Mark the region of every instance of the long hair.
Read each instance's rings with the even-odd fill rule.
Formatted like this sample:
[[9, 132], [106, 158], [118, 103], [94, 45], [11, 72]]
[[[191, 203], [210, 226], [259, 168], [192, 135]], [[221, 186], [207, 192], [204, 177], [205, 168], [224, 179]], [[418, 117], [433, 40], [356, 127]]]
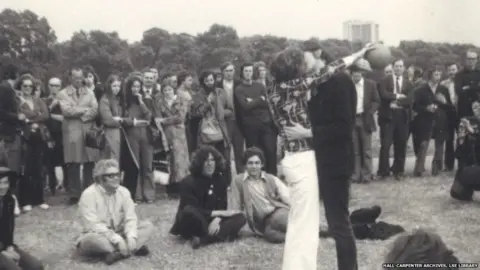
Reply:
[[[138, 97], [134, 96], [131, 89], [134, 83], [134, 82], [138, 81], [140, 84], [140, 88], [143, 89], [143, 83], [141, 79], [141, 78], [134, 76], [130, 76], [127, 80], [125, 84], [124, 91], [124, 107], [125, 109], [129, 109], [133, 103], [138, 103]], [[139, 91], [142, 96], [144, 95], [143, 91]]]
[[200, 76], [199, 79], [200, 86], [204, 89], [206, 89], [206, 87], [205, 82], [204, 82], [206, 78], [210, 76], [210, 75], [213, 76], [213, 77], [215, 81], [215, 76], [214, 72], [207, 70], [208, 71], [203, 71]]
[[[395, 240], [391, 249], [385, 258], [385, 262], [390, 263], [459, 263], [458, 260], [450, 249], [449, 250], [438, 234], [420, 229], [409, 233], [401, 235]], [[428, 268], [431, 269], [441, 269], [439, 268]], [[450, 269], [459, 269], [457, 268], [447, 268]]]
[[274, 57], [270, 67], [270, 74], [274, 77], [277, 82], [283, 82], [291, 80], [300, 77], [304, 76], [305, 64], [305, 59], [304, 52], [299, 48], [295, 47], [291, 47], [277, 53]]
[[89, 75], [87, 74], [92, 74], [94, 78], [94, 85], [97, 85], [99, 82], [99, 77], [95, 71], [95, 70], [91, 65], [87, 65], [83, 67], [84, 76], [86, 77]]
[[[113, 93], [111, 86], [113, 82], [117, 81], [122, 82], [122, 81], [119, 75], [115, 74], [111, 74], [107, 79], [105, 83], [105, 94], [108, 99], [114, 98]], [[122, 86], [121, 89], [119, 93], [118, 92], [118, 96], [121, 96], [122, 94]]]
[[192, 176], [197, 177], [202, 176], [203, 174], [204, 165], [206, 161], [210, 154], [212, 155], [215, 161], [215, 170], [213, 176], [218, 176], [226, 173], [226, 163], [224, 158], [218, 150], [212, 146], [208, 145], [203, 145], [194, 152], [191, 159], [190, 168], [190, 172]]

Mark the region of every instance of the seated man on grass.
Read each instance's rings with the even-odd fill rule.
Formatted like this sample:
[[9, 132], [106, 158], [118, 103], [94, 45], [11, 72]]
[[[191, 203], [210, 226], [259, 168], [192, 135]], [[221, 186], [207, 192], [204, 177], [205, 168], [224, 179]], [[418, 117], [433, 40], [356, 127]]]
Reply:
[[256, 235], [263, 237], [268, 241], [274, 243], [281, 243], [285, 241], [285, 237], [287, 226], [289, 207], [289, 192], [287, 187], [280, 179], [275, 176], [262, 171], [265, 159], [263, 152], [255, 146], [246, 150], [244, 154], [244, 164], [246, 172], [238, 175], [234, 179], [232, 183], [232, 199], [229, 208], [233, 210], [241, 210], [246, 212], [247, 220], [249, 226]]
[[78, 250], [81, 255], [89, 257], [99, 257], [103, 258], [106, 264], [110, 265], [116, 262], [132, 255], [139, 256], [145, 256], [149, 254], [149, 250], [145, 244], [154, 229], [152, 223], [145, 221], [139, 223], [135, 210], [135, 206], [129, 191], [120, 184], [122, 178], [117, 160], [111, 159], [105, 159], [97, 162], [93, 172], [95, 183], [90, 186], [83, 192], [79, 201], [79, 210], [83, 223], [84, 228], [83, 233], [79, 238], [76, 245]]

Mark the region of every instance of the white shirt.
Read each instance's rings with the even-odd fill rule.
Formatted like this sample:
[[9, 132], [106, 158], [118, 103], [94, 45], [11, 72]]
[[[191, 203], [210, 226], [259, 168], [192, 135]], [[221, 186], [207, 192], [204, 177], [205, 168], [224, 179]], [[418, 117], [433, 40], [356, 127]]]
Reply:
[[355, 84], [357, 96], [357, 103], [356, 114], [360, 114], [364, 112], [364, 101], [364, 79], [362, 78], [359, 82]]
[[403, 87], [403, 76], [398, 76], [398, 84], [400, 88], [401, 89], [396, 89], [397, 87], [397, 76], [393, 75], [393, 81], [394, 89], [394, 93], [397, 94], [401, 93], [402, 85]]
[[446, 87], [447, 87], [449, 92], [450, 98], [453, 104], [456, 105], [457, 101], [457, 99], [455, 91], [455, 85], [454, 80], [453, 80], [449, 78], [449, 79], [444, 80], [441, 84]]

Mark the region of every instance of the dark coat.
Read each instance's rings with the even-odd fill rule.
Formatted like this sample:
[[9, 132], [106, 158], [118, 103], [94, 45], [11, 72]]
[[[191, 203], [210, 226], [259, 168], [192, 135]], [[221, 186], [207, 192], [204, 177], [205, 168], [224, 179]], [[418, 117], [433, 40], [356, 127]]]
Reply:
[[20, 125], [20, 121], [18, 119], [19, 108], [15, 91], [7, 81], [3, 81], [5, 82], [0, 83], [0, 137], [10, 142], [14, 140], [16, 132]]
[[[447, 139], [448, 133], [449, 114], [451, 114], [454, 109], [448, 91], [448, 89], [441, 85], [437, 86], [436, 94], [434, 94], [429, 84], [424, 84], [415, 90], [413, 105], [413, 110], [417, 113], [412, 125], [414, 132], [418, 134], [420, 140], [428, 140], [432, 137], [440, 139]], [[432, 104], [437, 105], [437, 110], [434, 112], [427, 111], [427, 107]], [[436, 95], [441, 94], [445, 97], [446, 104], [440, 103]]]
[[[385, 76], [379, 84], [379, 94], [381, 99], [381, 103], [378, 112], [378, 121], [380, 126], [383, 123], [388, 122], [392, 120], [392, 113], [393, 109], [390, 108], [391, 102], [395, 101], [396, 97], [394, 93], [394, 85], [393, 76]], [[397, 100], [398, 105], [404, 108], [404, 111], [407, 116], [407, 119], [411, 119], [412, 117], [411, 105], [413, 97], [413, 90], [414, 88], [411, 82], [409, 82], [404, 76], [401, 92], [403, 94], [407, 97], [404, 99]]]
[[353, 172], [354, 166], [353, 143], [353, 131], [356, 114], [356, 89], [354, 84], [350, 77], [344, 73], [338, 73], [325, 82], [317, 86], [316, 95], [312, 96], [309, 102], [308, 107], [312, 127], [313, 139], [313, 146], [315, 150], [318, 174], [328, 178], [341, 176], [344, 177], [350, 177]]
[[15, 205], [15, 200], [11, 193], [7, 193], [3, 198], [0, 204], [0, 209], [1, 213], [0, 220], [0, 251], [4, 250], [8, 247], [14, 245], [14, 239], [15, 217], [14, 213]]
[[380, 105], [380, 97], [378, 91], [376, 82], [372, 80], [365, 78], [364, 81], [364, 90], [363, 105], [364, 111], [363, 118], [364, 126], [367, 132], [376, 132], [377, 128], [374, 116], [378, 109]]
[[[180, 233], [178, 228], [183, 227], [180, 223], [182, 219], [181, 217], [183, 210], [187, 207], [192, 208], [204, 216], [209, 221], [211, 218], [212, 211], [219, 210], [227, 210], [227, 194], [228, 182], [223, 174], [208, 179], [202, 176], [193, 177], [195, 176], [190, 175], [180, 182], [180, 201], [174, 223], [170, 231], [171, 234], [176, 235]], [[210, 185], [213, 185], [213, 200], [208, 200], [208, 192]]]

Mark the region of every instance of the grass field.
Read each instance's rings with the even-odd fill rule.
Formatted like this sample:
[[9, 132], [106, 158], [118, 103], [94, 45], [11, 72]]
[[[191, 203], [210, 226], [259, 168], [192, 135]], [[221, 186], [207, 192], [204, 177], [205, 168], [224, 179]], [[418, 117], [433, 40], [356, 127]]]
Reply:
[[[60, 197], [49, 198], [52, 208], [46, 212], [35, 208], [31, 213], [20, 216], [17, 220], [16, 243], [44, 261], [48, 269], [66, 270], [87, 269], [140, 269], [144, 270], [151, 269], [181, 270], [212, 269], [218, 270], [229, 269], [280, 269], [283, 249], [283, 245], [271, 245], [257, 238], [244, 236], [234, 243], [224, 244], [217, 244], [193, 251], [188, 243], [182, 243], [168, 234], [176, 209], [178, 201], [161, 199], [154, 205], [141, 205], [137, 207], [140, 219], [150, 219], [157, 227], [148, 244], [152, 252], [148, 258], [133, 258], [108, 267], [101, 263], [82, 262], [74, 253], [73, 243], [81, 228], [76, 222], [76, 207], [70, 207], [63, 204]], [[419, 227], [431, 228], [440, 233], [449, 246], [456, 251], [461, 262], [479, 262], [477, 255], [478, 246], [477, 238], [480, 233], [480, 215], [478, 215], [480, 204], [477, 200], [469, 204], [454, 201], [449, 196], [449, 189], [451, 182], [451, 175], [445, 175], [435, 178], [407, 179], [401, 183], [390, 180], [363, 185], [353, 185], [351, 209], [379, 204], [383, 210], [380, 220], [401, 225], [410, 230]], [[357, 241], [359, 269], [375, 270], [380, 268], [386, 251], [394, 239], [386, 241]], [[335, 249], [333, 240], [322, 240], [319, 247], [319, 269], [330, 270], [336, 269]], [[410, 157], [407, 167], [410, 172], [413, 165]]]

